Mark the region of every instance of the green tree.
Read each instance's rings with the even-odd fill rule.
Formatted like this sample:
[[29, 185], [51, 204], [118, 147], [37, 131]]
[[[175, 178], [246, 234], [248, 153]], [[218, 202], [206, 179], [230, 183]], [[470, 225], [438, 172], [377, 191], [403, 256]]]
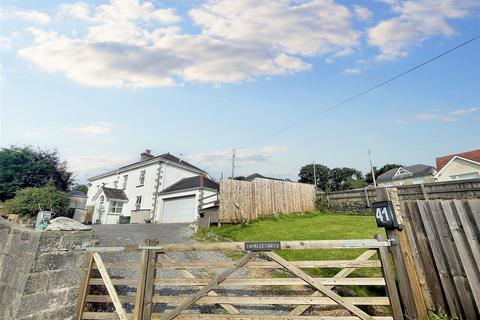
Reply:
[[67, 213], [69, 205], [69, 198], [66, 193], [55, 188], [54, 184], [48, 184], [47, 186], [41, 187], [32, 187], [19, 190], [14, 198], [6, 201], [5, 204], [5, 213], [18, 214], [30, 217], [34, 217], [41, 210], [50, 210], [54, 212], [56, 216], [61, 216]]
[[234, 180], [243, 181], [245, 180], [245, 176], [237, 176], [233, 178]]
[[2, 148], [0, 151], [0, 201], [4, 201], [13, 198], [18, 190], [30, 187], [40, 187], [45, 186], [48, 182], [52, 182], [58, 189], [66, 191], [70, 188], [73, 182], [73, 174], [67, 170], [65, 162], [61, 162], [57, 150], [35, 150], [30, 147], [21, 148], [13, 146], [9, 148]]
[[[319, 164], [315, 164], [316, 186], [325, 191], [329, 191], [329, 184], [328, 182], [330, 169], [327, 166]], [[314, 179], [314, 175], [313, 164], [309, 164], [304, 166], [300, 168], [299, 178], [300, 176], [299, 182], [308, 183], [312, 183], [313, 185]]]
[[[373, 168], [375, 175], [376, 178], [382, 174], [394, 168], [397, 168], [403, 166], [399, 164], [386, 164], [383, 166], [379, 168], [381, 169], [377, 169], [377, 168], [375, 165]], [[370, 172], [365, 175], [365, 180], [368, 184], [372, 184], [373, 182], [373, 180], [371, 172]]]
[[86, 195], [88, 191], [88, 186], [84, 184], [75, 184], [73, 188], [72, 187], [72, 191], [76, 191], [85, 193]]
[[366, 186], [363, 176], [361, 172], [353, 168], [344, 167], [342, 168], [334, 168], [330, 170], [329, 175], [329, 185], [332, 191], [348, 190]]

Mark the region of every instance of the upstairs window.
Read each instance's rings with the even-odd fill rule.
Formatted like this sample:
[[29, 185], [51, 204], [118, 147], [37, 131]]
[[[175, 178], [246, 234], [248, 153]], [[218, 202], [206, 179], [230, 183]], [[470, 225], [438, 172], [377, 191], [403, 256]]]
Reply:
[[135, 206], [136, 210], [140, 210], [141, 208], [142, 196], [137, 196]]
[[145, 181], [145, 170], [144, 170], [140, 172], [139, 181], [139, 186], [143, 186]]
[[118, 187], [118, 181], [114, 181], [113, 184], [113, 188], [117, 189]]
[[118, 213], [116, 214], [122, 213], [123, 202], [117, 201], [111, 201], [110, 204], [110, 213]]
[[122, 189], [126, 189], [127, 185], [128, 177], [128, 175], [124, 175], [123, 178], [123, 185]]

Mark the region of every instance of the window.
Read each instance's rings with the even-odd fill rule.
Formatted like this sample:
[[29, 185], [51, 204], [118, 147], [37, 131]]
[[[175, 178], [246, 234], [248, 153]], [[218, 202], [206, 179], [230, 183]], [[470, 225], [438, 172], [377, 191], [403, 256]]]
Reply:
[[123, 185], [122, 189], [126, 189], [127, 185], [128, 177], [128, 175], [124, 175], [123, 178]]
[[110, 213], [122, 213], [123, 202], [115, 201], [111, 201], [110, 204]]
[[413, 184], [424, 184], [426, 182], [425, 178], [421, 177], [417, 178], [414, 178], [413, 180]]
[[117, 189], [118, 187], [118, 181], [114, 181], [113, 184], [113, 188]]
[[140, 172], [139, 181], [139, 186], [143, 186], [145, 181], [145, 170]]
[[471, 179], [480, 178], [480, 173], [478, 172], [474, 172], [472, 173], [462, 174], [450, 176], [450, 179], [453, 180], [460, 180]]
[[136, 210], [140, 210], [141, 206], [142, 198], [142, 196], [137, 196], [135, 205], [136, 209]]

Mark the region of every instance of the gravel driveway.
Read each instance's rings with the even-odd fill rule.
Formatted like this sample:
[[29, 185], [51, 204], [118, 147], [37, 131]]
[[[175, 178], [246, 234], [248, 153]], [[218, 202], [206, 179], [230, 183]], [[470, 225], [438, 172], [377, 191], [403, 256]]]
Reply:
[[93, 229], [98, 233], [99, 246], [113, 246], [136, 245], [140, 244], [147, 239], [155, 239], [162, 243], [177, 243], [190, 241], [195, 231], [187, 224], [182, 224], [125, 224], [103, 225], [92, 225]]

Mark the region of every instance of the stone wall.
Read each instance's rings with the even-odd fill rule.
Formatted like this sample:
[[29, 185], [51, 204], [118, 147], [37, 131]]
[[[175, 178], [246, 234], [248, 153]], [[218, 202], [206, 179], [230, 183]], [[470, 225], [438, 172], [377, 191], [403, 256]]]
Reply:
[[[428, 200], [471, 199], [480, 198], [480, 179], [472, 179], [474, 180], [455, 181], [431, 183], [422, 185], [412, 185], [396, 187], [400, 201], [407, 200]], [[377, 190], [373, 188], [369, 189], [361, 189], [333, 192], [327, 195], [329, 210], [335, 212], [355, 212], [359, 213], [366, 212], [370, 212], [371, 203], [377, 201]]]
[[351, 190], [339, 192], [333, 192], [327, 195], [328, 209], [334, 212], [344, 212], [365, 213], [369, 212], [371, 203], [377, 201], [377, 191], [373, 188], [371, 189], [363, 189]]
[[37, 231], [14, 224], [0, 218], [0, 319], [10, 319], [23, 320], [44, 319], [55, 320], [74, 319], [75, 309], [81, 281], [86, 272], [85, 263], [86, 256], [82, 248], [82, 243], [89, 243], [94, 237], [93, 231]]

